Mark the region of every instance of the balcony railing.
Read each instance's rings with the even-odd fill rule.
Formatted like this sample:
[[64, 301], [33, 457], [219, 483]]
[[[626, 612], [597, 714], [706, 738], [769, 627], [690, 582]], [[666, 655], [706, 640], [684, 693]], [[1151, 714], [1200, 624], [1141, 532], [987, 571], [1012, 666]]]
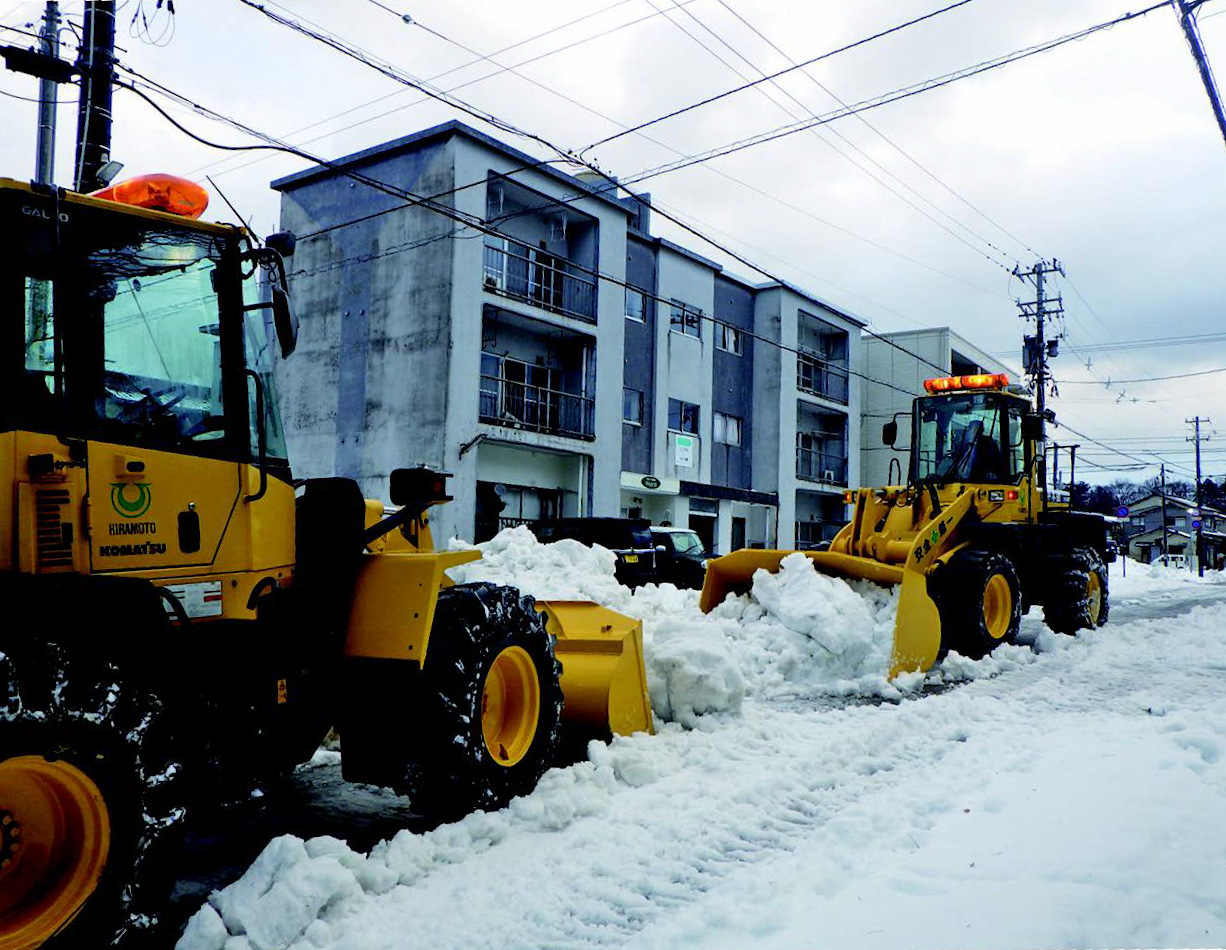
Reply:
[[819, 358], [801, 353], [797, 357], [797, 388], [801, 391], [845, 405], [848, 403], [849, 385], [849, 375], [847, 371]]
[[810, 549], [824, 542], [830, 542], [842, 528], [843, 524], [820, 521], [796, 521], [795, 526], [795, 547], [800, 550]]
[[596, 275], [594, 271], [525, 244], [504, 238], [488, 239], [484, 249], [483, 284], [488, 291], [532, 304], [545, 310], [590, 322], [596, 322]]
[[843, 486], [847, 486], [847, 459], [839, 456], [805, 448], [799, 447], [796, 450], [796, 469], [797, 477], [806, 481]]
[[499, 377], [482, 375], [478, 415], [481, 421], [509, 427], [590, 440], [594, 438], [594, 399], [513, 381]]

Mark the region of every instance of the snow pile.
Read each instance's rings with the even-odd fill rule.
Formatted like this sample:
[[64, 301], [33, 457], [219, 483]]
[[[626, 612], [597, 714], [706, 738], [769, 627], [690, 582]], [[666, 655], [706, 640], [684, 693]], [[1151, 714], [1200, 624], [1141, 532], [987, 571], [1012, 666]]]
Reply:
[[714, 613], [737, 644], [738, 662], [752, 679], [756, 695], [771, 698], [853, 694], [899, 696], [898, 688], [887, 683], [897, 605], [897, 590], [887, 590], [865, 581], [850, 582], [816, 572], [810, 559], [797, 552], [784, 558], [777, 573], [760, 570], [755, 573], [751, 593], [739, 598], [729, 598]]
[[481, 550], [483, 559], [448, 569], [447, 573], [458, 584], [484, 581], [514, 587], [538, 600], [590, 600], [615, 610], [624, 610], [630, 599], [630, 591], [614, 579], [615, 554], [599, 545], [587, 546], [571, 538], [543, 545], [527, 527], [522, 525], [503, 530], [491, 540], [474, 546], [456, 538], [450, 539], [449, 550]]
[[1202, 579], [1195, 570], [1163, 565], [1159, 563], [1143, 563], [1128, 558], [1126, 565], [1122, 558], [1108, 566], [1110, 593], [1113, 598], [1128, 599], [1146, 597], [1154, 594], [1165, 595], [1199, 585], [1213, 585], [1226, 584], [1226, 572], [1207, 570]]

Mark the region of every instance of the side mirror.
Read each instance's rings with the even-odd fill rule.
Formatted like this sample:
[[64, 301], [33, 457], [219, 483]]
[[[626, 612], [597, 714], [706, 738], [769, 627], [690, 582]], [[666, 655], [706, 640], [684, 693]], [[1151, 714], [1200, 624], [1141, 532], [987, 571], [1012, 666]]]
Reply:
[[297, 238], [293, 231], [279, 231], [267, 236], [264, 242], [266, 246], [278, 252], [282, 258], [289, 258], [295, 253]]
[[1022, 417], [1021, 427], [1021, 431], [1023, 439], [1029, 441], [1041, 442], [1045, 436], [1044, 416], [1038, 414], [1028, 413]]
[[655, 551], [662, 554], [667, 552], [667, 547], [663, 544], [656, 544], [655, 547]]
[[890, 447], [894, 447], [896, 443], [898, 434], [898, 425], [897, 420], [890, 420], [883, 425], [882, 430], [882, 438], [884, 443]]
[[266, 272], [270, 297], [269, 303], [249, 305], [244, 309], [271, 308], [273, 315], [273, 323], [280, 347], [282, 358], [286, 358], [295, 351], [299, 328], [299, 323], [291, 304], [283, 256], [278, 246], [286, 246], [292, 254], [293, 240], [273, 241], [279, 235], [272, 235], [268, 246], [250, 251], [243, 259], [253, 261]]
[[273, 284], [271, 289], [274, 324], [281, 350], [282, 359], [290, 356], [295, 350], [299, 327], [297, 316], [293, 312], [288, 294], [284, 287]]

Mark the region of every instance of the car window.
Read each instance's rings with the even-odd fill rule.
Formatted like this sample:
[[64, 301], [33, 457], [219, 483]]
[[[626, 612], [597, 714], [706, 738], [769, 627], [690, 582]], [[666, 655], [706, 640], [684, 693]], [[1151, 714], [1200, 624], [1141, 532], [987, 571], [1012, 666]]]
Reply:
[[634, 547], [639, 549], [652, 548], [653, 544], [649, 528], [645, 526], [630, 526], [628, 530]]
[[684, 554], [693, 553], [702, 553], [704, 550], [701, 540], [697, 534], [692, 532], [682, 532], [672, 534], [671, 538], [678, 553]]

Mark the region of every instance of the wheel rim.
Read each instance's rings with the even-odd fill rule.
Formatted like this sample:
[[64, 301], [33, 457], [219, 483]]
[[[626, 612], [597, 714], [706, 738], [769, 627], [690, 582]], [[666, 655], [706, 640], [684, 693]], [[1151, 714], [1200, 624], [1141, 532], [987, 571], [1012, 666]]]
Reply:
[[110, 824], [107, 806], [97, 785], [77, 768], [63, 761], [50, 762], [40, 756], [23, 756], [0, 761], [0, 950], [31, 950], [52, 937], [73, 919], [95, 889], [105, 866], [110, 844]]
[[535, 736], [539, 716], [540, 685], [532, 658], [522, 647], [508, 647], [501, 651], [495, 659], [486, 677], [482, 700], [482, 727], [485, 744], [493, 760], [506, 767], [516, 765], [527, 753]]
[[985, 586], [983, 605], [984, 624], [989, 635], [996, 640], [1002, 639], [1008, 631], [1012, 617], [1013, 599], [1011, 589], [1007, 579], [1002, 574], [993, 574]]
[[1096, 570], [1090, 570], [1087, 584], [1087, 592], [1089, 607], [1089, 619], [1092, 626], [1097, 626], [1102, 612], [1103, 593], [1101, 580]]

